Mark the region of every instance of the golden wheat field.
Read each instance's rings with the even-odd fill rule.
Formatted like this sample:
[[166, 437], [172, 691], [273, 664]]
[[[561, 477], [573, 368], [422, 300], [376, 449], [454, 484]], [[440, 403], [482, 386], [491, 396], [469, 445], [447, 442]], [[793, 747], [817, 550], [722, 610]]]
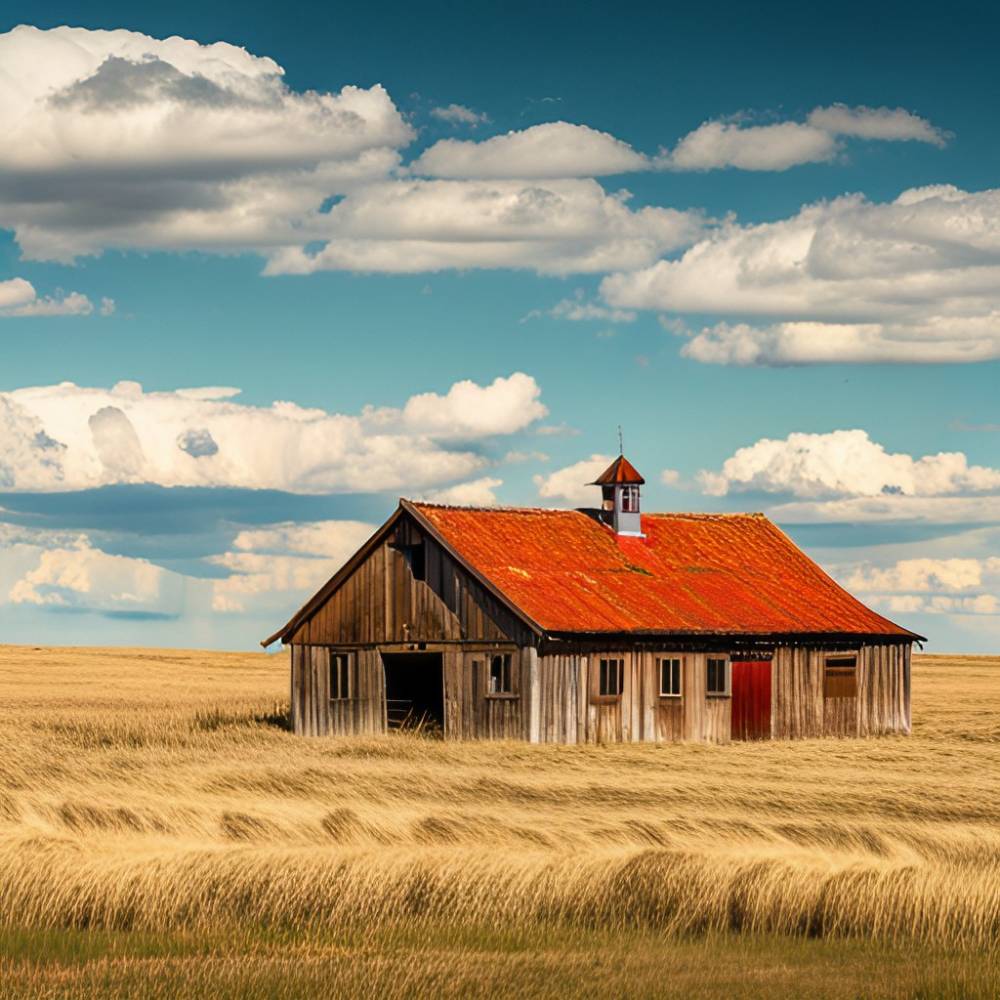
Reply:
[[993, 997], [1000, 987], [1000, 658], [921, 656], [913, 661], [913, 736], [857, 741], [700, 745], [577, 747], [450, 743], [398, 734], [375, 740], [303, 740], [285, 731], [287, 657], [157, 650], [0, 647], [0, 996], [241, 997], [372, 996]]

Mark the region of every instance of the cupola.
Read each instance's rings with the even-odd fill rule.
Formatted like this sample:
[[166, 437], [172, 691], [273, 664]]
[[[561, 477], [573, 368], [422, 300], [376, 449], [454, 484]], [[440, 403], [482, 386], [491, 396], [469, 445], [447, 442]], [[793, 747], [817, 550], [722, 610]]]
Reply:
[[619, 535], [634, 536], [642, 536], [640, 508], [640, 486], [646, 481], [622, 453], [591, 485], [601, 486], [602, 493], [601, 519]]

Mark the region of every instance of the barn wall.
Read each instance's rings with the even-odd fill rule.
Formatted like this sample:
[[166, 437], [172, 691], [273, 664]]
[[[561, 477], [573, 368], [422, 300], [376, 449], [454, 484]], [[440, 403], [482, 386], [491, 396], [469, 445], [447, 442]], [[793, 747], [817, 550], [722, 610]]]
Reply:
[[838, 737], [867, 736], [910, 732], [910, 665], [911, 645], [906, 643], [864, 645], [857, 650], [857, 695], [853, 697], [824, 697], [824, 673], [826, 656], [843, 654], [842, 650], [825, 650], [800, 647], [779, 647], [775, 650], [772, 669], [772, 736], [778, 740], [825, 736]]
[[293, 645], [291, 649], [291, 713], [293, 732], [306, 736], [343, 735], [371, 735], [385, 731], [385, 710], [384, 681], [381, 658], [376, 650], [354, 650], [354, 695], [351, 699], [331, 700], [329, 696], [329, 672], [331, 651], [330, 647]]
[[[414, 522], [403, 517], [395, 529], [311, 615], [288, 640], [292, 644], [321, 645], [370, 645], [390, 643], [478, 640], [495, 641], [514, 640], [519, 646], [531, 642], [530, 631], [432, 539], [423, 537]], [[401, 546], [424, 542], [426, 580], [416, 580]]]
[[[586, 653], [549, 654], [539, 657], [539, 741], [564, 743], [663, 742], [682, 740], [726, 742], [731, 738], [731, 701], [729, 697], [706, 696], [706, 653], [675, 653], [669, 650], [618, 650]], [[601, 699], [598, 694], [599, 659], [612, 657], [624, 659], [622, 696], [616, 699]], [[656, 661], [664, 656], [679, 656], [682, 660], [682, 696], [678, 698], [660, 697]]]
[[[706, 696], [706, 653], [678, 653], [645, 649], [539, 655], [533, 646], [518, 647], [508, 643], [452, 644], [427, 642], [427, 651], [441, 651], [444, 670], [445, 737], [452, 739], [524, 739], [533, 742], [582, 743], [695, 741], [725, 743], [731, 738], [731, 698]], [[772, 665], [772, 738], [789, 739], [829, 736], [869, 736], [910, 731], [910, 646], [906, 644], [864, 645], [858, 652], [857, 697], [824, 697], [825, 650], [786, 646], [775, 648]], [[343, 701], [329, 699], [329, 658], [333, 649], [325, 645], [292, 645], [291, 700], [293, 728], [299, 735], [368, 735], [385, 731], [385, 690], [381, 657], [377, 648], [340, 647], [356, 656], [355, 696]], [[514, 659], [512, 695], [489, 696], [486, 659], [493, 652], [510, 652]], [[604, 656], [624, 659], [623, 694], [617, 699], [600, 699], [597, 688], [598, 662]], [[659, 697], [658, 658], [679, 655], [683, 663], [682, 698]]]

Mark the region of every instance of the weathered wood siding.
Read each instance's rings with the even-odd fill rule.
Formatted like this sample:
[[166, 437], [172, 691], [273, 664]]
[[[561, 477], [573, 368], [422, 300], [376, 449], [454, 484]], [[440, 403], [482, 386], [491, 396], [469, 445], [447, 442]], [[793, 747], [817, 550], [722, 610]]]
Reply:
[[842, 656], [844, 652], [797, 647], [779, 647], [775, 650], [772, 669], [772, 738], [789, 739], [823, 736], [864, 736], [910, 732], [910, 643], [865, 645], [857, 650], [857, 695], [853, 697], [824, 697], [824, 671], [827, 656]]
[[[519, 646], [531, 642], [531, 632], [431, 538], [423, 538], [414, 522], [403, 518], [392, 535], [374, 549], [337, 590], [300, 625], [290, 639], [290, 644], [323, 645], [371, 645], [391, 643], [485, 640], [492, 641], [514, 640]], [[416, 580], [401, 547], [423, 542], [425, 557], [425, 580]]]
[[376, 650], [351, 651], [355, 659], [351, 667], [355, 686], [351, 698], [331, 700], [329, 686], [331, 651], [330, 647], [293, 645], [291, 649], [291, 713], [293, 732], [307, 736], [342, 735], [367, 735], [384, 732], [385, 726], [385, 685], [381, 658]]
[[[722, 743], [731, 739], [731, 698], [706, 694], [706, 660], [712, 654], [641, 649], [540, 655], [534, 647], [501, 642], [427, 643], [427, 651], [442, 653], [446, 739], [524, 739], [533, 742], [583, 743], [696, 741]], [[829, 736], [867, 736], [910, 731], [910, 646], [906, 644], [863, 645], [857, 652], [857, 697], [824, 697], [825, 657], [844, 652], [786, 646], [775, 648], [772, 664], [772, 739], [790, 739]], [[385, 680], [381, 656], [377, 647], [292, 645], [291, 703], [294, 732], [305, 735], [372, 734], [385, 731]], [[336, 651], [350, 652], [355, 658], [355, 687], [351, 699], [329, 699], [329, 657]], [[488, 694], [488, 656], [506, 652], [512, 655], [512, 693], [503, 695]], [[620, 698], [600, 698], [597, 688], [600, 658], [623, 659], [623, 689]], [[678, 656], [682, 661], [682, 697], [660, 697], [658, 659]]]
[[[730, 739], [731, 715], [729, 697], [707, 696], [706, 691], [706, 654], [664, 651], [619, 649], [590, 653], [551, 654], [539, 657], [539, 741], [564, 743], [661, 742], [686, 739], [713, 742], [726, 742]], [[615, 658], [624, 660], [622, 695], [618, 698], [601, 698], [598, 693], [599, 662], [603, 658]], [[682, 697], [661, 697], [659, 691], [658, 660], [664, 657], [679, 657], [682, 661]]]

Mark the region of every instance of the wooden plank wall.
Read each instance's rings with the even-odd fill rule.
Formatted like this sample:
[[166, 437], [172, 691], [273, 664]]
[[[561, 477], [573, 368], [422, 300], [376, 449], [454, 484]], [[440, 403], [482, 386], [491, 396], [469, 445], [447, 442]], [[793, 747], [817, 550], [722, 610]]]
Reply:
[[[513, 641], [522, 646], [531, 643], [531, 632], [431, 539], [422, 539], [412, 520], [401, 520], [396, 534], [377, 547], [291, 637], [291, 644], [324, 645], [372, 645], [388, 643], [457, 641], [462, 640]], [[425, 580], [416, 580], [400, 547], [422, 541], [425, 546]]]
[[857, 652], [857, 697], [824, 698], [824, 672], [826, 656], [843, 654], [843, 650], [830, 651], [797, 647], [780, 647], [775, 650], [772, 668], [772, 738], [791, 739], [824, 736], [852, 737], [910, 732], [910, 643], [864, 645]]
[[[437, 646], [442, 651], [446, 737], [454, 739], [524, 739], [534, 742], [586, 743], [690, 740], [723, 743], [731, 738], [731, 698], [706, 696], [706, 654], [613, 650], [597, 653], [538, 654], [534, 648], [495, 644], [474, 649], [459, 644]], [[865, 645], [858, 651], [858, 697], [824, 699], [824, 668], [827, 651], [797, 647], [776, 648], [772, 664], [772, 739], [790, 739], [826, 736], [867, 736], [910, 731], [910, 648], [908, 644]], [[329, 646], [292, 645], [291, 698], [293, 730], [301, 735], [372, 734], [385, 731], [385, 689], [381, 657], [377, 648], [350, 648], [357, 661], [355, 696], [348, 700], [329, 701]], [[491, 653], [507, 651], [514, 657], [513, 697], [490, 697], [487, 692], [486, 660]], [[598, 664], [602, 656], [624, 660], [623, 691], [620, 699], [603, 700], [596, 697]], [[682, 657], [682, 698], [660, 698], [657, 660], [664, 656]]]
[[331, 651], [329, 647], [292, 645], [291, 650], [291, 711], [293, 732], [306, 736], [345, 735], [371, 735], [385, 731], [384, 679], [381, 658], [376, 650], [352, 650], [355, 657], [354, 673], [355, 689], [352, 698], [331, 700], [329, 696], [329, 668]]
[[[610, 650], [605, 652], [554, 654], [539, 657], [539, 741], [565, 743], [660, 742], [684, 739], [726, 743], [730, 739], [731, 705], [729, 697], [710, 697], [706, 695], [706, 654], [682, 654], [644, 650]], [[624, 660], [622, 697], [607, 701], [598, 697], [597, 682], [600, 658], [620, 658]], [[680, 656], [682, 663], [682, 698], [660, 698], [657, 660], [665, 656]]]

